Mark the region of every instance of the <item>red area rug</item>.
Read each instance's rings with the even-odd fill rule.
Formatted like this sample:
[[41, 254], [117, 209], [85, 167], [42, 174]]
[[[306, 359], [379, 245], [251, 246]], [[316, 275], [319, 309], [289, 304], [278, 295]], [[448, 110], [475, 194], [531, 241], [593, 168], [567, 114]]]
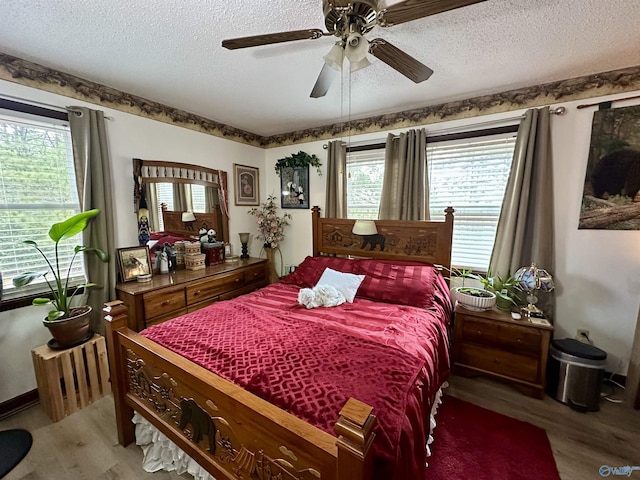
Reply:
[[436, 416], [437, 425], [434, 432], [434, 438], [427, 476], [428, 480], [461, 480], [465, 479], [482, 480], [556, 480], [560, 479], [547, 435], [543, 429], [530, 424], [477, 406], [446, 394]]

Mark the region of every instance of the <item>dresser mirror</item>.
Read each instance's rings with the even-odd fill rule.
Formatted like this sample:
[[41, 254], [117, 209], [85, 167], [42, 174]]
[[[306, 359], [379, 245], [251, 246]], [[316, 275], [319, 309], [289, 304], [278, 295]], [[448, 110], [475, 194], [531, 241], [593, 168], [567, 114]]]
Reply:
[[[184, 163], [151, 160], [133, 159], [134, 199], [139, 225], [139, 240], [141, 244], [147, 243], [149, 234], [163, 232], [197, 237], [200, 228], [213, 228], [219, 241], [229, 242], [227, 172]], [[182, 215], [191, 211], [193, 215]], [[149, 229], [145, 238], [145, 228]], [[189, 218], [186, 223], [181, 220]]]

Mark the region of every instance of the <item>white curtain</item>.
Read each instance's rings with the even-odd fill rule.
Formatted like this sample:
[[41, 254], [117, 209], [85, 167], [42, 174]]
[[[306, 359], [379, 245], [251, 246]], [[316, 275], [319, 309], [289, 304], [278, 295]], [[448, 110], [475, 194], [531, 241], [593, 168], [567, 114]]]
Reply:
[[425, 129], [410, 130], [397, 136], [388, 134], [385, 150], [385, 167], [378, 219], [385, 220], [429, 220], [428, 187], [426, 149], [427, 142]]

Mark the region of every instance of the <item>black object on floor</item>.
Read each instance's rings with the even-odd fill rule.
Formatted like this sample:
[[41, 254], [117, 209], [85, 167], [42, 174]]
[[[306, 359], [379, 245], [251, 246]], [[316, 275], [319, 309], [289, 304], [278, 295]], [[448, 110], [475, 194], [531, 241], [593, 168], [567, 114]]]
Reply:
[[14, 468], [26, 455], [29, 451], [32, 445], [32, 436], [28, 431], [20, 429], [13, 429], [11, 430], [0, 431], [0, 478], [2, 478]]

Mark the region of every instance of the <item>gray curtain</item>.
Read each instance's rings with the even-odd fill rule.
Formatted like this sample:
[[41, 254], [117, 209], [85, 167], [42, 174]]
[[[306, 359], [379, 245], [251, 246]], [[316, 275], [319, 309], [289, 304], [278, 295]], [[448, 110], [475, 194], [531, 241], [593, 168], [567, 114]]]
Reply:
[[145, 197], [149, 214], [148, 218], [149, 220], [150, 229], [152, 232], [156, 232], [160, 231], [159, 206], [158, 201], [157, 188], [156, 183], [145, 183], [143, 187], [145, 191]]
[[109, 152], [103, 112], [81, 107], [69, 107], [69, 118], [72, 140], [78, 192], [81, 210], [85, 211], [94, 208], [99, 208], [101, 213], [91, 221], [83, 234], [83, 245], [100, 248], [111, 256], [109, 263], [103, 263], [94, 255], [85, 255], [85, 264], [88, 280], [98, 285], [88, 289], [88, 304], [93, 308], [91, 326], [95, 332], [104, 333], [102, 310], [105, 302], [115, 299], [116, 268], [114, 231], [115, 227]]
[[219, 205], [219, 198], [218, 189], [210, 186], [205, 186], [205, 213], [210, 213], [214, 211], [214, 206]]
[[347, 188], [346, 181], [346, 143], [339, 141], [330, 141], [328, 149], [326, 191], [326, 196], [325, 217], [334, 218], [347, 218], [347, 211], [346, 192]]
[[424, 128], [419, 130], [410, 130], [397, 136], [388, 134], [385, 150], [385, 167], [380, 205], [378, 218], [382, 220], [429, 220], [428, 189], [426, 149], [426, 132]]
[[[545, 269], [553, 276], [555, 271], [554, 246], [553, 181], [550, 129], [550, 108], [546, 107], [541, 109], [531, 109], [526, 112], [518, 130], [513, 161], [498, 224], [495, 243], [490, 262], [491, 273], [503, 276], [515, 273], [518, 268], [534, 263], [538, 266]], [[549, 318], [553, 318], [555, 305], [553, 292], [549, 293], [540, 293], [538, 305]]]
[[173, 197], [174, 201], [173, 210], [178, 212], [189, 211], [193, 211], [192, 192], [190, 184], [174, 183], [173, 186]]

